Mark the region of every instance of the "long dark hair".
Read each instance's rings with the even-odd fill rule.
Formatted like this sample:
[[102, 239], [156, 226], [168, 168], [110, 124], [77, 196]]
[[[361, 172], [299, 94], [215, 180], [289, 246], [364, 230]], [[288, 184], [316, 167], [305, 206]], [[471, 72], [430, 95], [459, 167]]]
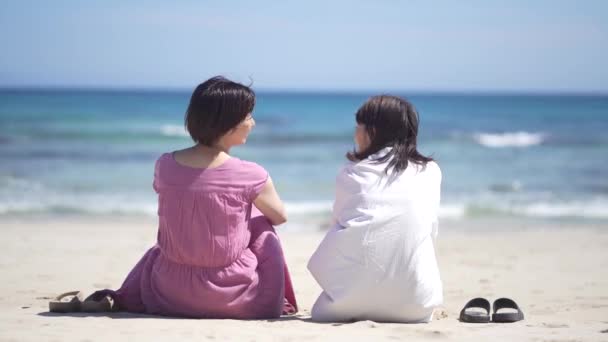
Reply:
[[434, 159], [422, 155], [417, 149], [417, 140], [419, 120], [418, 114], [414, 106], [406, 100], [399, 97], [387, 95], [373, 96], [359, 108], [356, 114], [356, 122], [365, 126], [366, 131], [370, 138], [370, 145], [362, 151], [354, 151], [347, 153], [347, 158], [352, 161], [360, 161], [378, 152], [385, 147], [393, 147], [389, 153], [374, 160], [379, 164], [391, 159], [384, 172], [388, 175], [392, 168], [393, 170], [391, 177], [396, 177], [407, 168], [409, 162], [424, 166]]
[[185, 117], [185, 126], [194, 141], [203, 145], [210, 146], [216, 143], [218, 139], [235, 127], [246, 118], [248, 114], [252, 112], [255, 105], [255, 94], [252, 89], [244, 85], [229, 80], [221, 76], [215, 76], [197, 86], [192, 95]]

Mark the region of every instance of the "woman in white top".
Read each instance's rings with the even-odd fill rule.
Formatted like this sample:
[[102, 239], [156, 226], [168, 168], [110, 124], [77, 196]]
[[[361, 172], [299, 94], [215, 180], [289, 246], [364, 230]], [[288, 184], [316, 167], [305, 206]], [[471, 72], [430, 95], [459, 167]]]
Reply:
[[339, 321], [370, 320], [388, 322], [430, 322], [434, 308], [443, 302], [441, 282], [434, 249], [434, 241], [437, 235], [440, 194], [441, 172], [437, 164], [417, 151], [418, 115], [414, 107], [406, 100], [393, 96], [376, 96], [368, 100], [356, 113], [357, 127], [355, 133], [356, 150], [347, 154], [349, 160], [337, 177], [331, 228], [309, 261], [308, 268], [323, 290], [312, 309], [312, 319], [316, 321]]

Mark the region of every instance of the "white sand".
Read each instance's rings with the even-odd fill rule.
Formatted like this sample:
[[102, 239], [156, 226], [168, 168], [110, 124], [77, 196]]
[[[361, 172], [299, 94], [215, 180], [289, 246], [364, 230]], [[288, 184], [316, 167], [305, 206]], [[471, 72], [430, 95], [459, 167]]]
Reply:
[[[177, 319], [121, 313], [106, 315], [75, 314], [59, 315], [48, 313], [48, 298], [75, 288], [89, 293], [94, 290], [107, 287], [118, 288], [128, 272], [156, 237], [156, 223], [149, 218], [131, 219], [47, 219], [39, 218], [22, 221], [14, 219], [0, 221], [1, 248], [0, 267], [0, 341], [86, 341], [213, 340], [265, 341], [362, 340], [426, 340], [433, 339], [469, 341], [608, 341], [608, 226], [555, 229], [520, 227], [514, 233], [492, 226], [496, 232], [483, 232], [483, 225], [474, 230], [456, 230], [444, 224], [441, 229], [438, 251], [444, 285], [445, 305], [431, 324], [384, 324], [368, 321], [345, 324], [320, 324], [309, 321], [310, 309], [320, 290], [305, 268], [308, 257], [322, 237], [323, 233], [281, 233], [301, 309], [300, 315], [269, 321], [205, 320]], [[468, 324], [457, 321], [459, 310], [467, 300], [477, 296], [484, 296], [492, 301], [501, 296], [511, 297], [519, 303], [527, 317], [525, 321], [512, 324]]]

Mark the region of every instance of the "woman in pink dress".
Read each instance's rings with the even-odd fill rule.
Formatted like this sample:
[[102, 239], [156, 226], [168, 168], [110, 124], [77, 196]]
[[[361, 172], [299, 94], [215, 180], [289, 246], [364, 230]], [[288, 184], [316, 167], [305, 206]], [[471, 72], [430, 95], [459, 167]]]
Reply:
[[255, 102], [254, 92], [249, 88], [221, 77], [215, 77], [199, 85], [192, 94], [185, 120], [186, 128], [196, 144], [186, 149], [164, 154], [156, 161], [153, 186], [158, 195], [158, 208], [159, 224], [157, 244], [147, 251], [127, 277], [119, 290], [100, 290], [91, 297], [98, 299], [110, 296], [121, 311], [183, 317], [253, 319], [272, 318], [298, 310], [280, 242], [272, 226], [287, 221], [284, 207], [266, 170], [257, 164], [232, 157], [228, 153], [232, 146], [244, 144], [255, 122], [251, 115]]

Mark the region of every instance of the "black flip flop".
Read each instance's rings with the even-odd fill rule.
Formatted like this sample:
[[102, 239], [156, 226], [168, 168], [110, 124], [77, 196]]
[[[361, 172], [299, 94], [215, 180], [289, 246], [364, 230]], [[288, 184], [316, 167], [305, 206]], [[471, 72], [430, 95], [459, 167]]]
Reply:
[[[493, 304], [493, 312], [492, 318], [493, 322], [502, 323], [510, 323], [519, 321], [524, 319], [524, 315], [516, 303], [512, 299], [506, 298], [500, 298], [495, 300]], [[501, 309], [513, 309], [518, 312], [505, 312], [497, 313]]]
[[[466, 303], [466, 304], [460, 313], [460, 321], [470, 323], [488, 323], [490, 320], [490, 314], [491, 310], [490, 303], [487, 299], [483, 298], [475, 298]], [[467, 310], [472, 308], [480, 308], [485, 310], [486, 312]]]
[[82, 312], [96, 313], [103, 312], [109, 312], [118, 311], [118, 306], [110, 292], [106, 290], [101, 290], [95, 292], [89, 296], [83, 301], [81, 303], [80, 308]]

